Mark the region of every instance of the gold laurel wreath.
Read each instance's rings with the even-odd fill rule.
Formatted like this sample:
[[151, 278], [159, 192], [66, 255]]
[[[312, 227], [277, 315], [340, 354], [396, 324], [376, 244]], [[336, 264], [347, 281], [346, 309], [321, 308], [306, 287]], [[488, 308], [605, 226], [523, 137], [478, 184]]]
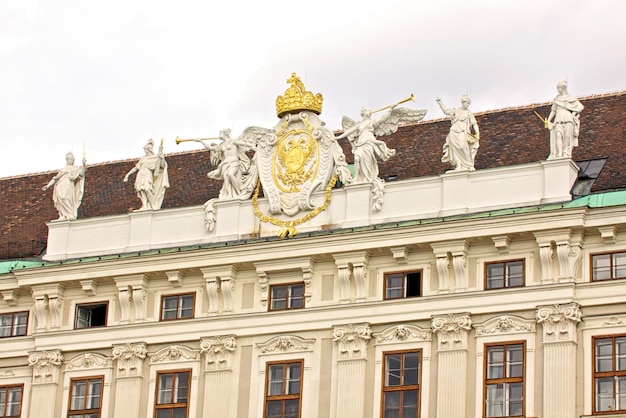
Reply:
[[259, 179], [252, 198], [253, 207], [255, 215], [262, 221], [278, 226], [282, 228], [279, 232], [278, 236], [282, 238], [295, 236], [297, 232], [295, 227], [304, 223], [312, 219], [327, 208], [330, 203], [332, 194], [332, 189], [338, 179], [337, 173], [335, 174], [325, 189], [325, 200], [323, 204], [302, 217], [294, 220], [282, 220], [271, 216], [267, 216], [262, 213], [258, 205], [258, 196], [261, 183]]

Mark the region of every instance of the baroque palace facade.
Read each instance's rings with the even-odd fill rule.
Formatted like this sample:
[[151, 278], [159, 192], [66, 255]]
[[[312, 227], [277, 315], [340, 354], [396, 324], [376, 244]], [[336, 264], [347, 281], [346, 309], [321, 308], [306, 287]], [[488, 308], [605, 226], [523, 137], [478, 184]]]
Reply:
[[[468, 106], [447, 110], [480, 127], [480, 148], [468, 151], [476, 170], [440, 163], [443, 143], [456, 147], [449, 119], [416, 122], [425, 115], [394, 106], [381, 119], [405, 121], [381, 139], [348, 136], [370, 117], [344, 123], [347, 140], [337, 139], [320, 124], [321, 103], [295, 77], [277, 107], [280, 120], [276, 128], [255, 133], [256, 156], [247, 147], [250, 167], [228, 192], [223, 180], [207, 179], [210, 152], [227, 162], [228, 131], [206, 151], [166, 155], [167, 163], [156, 171], [168, 170], [170, 184], [160, 209], [138, 210], [131, 184], [121, 180], [136, 162], [124, 161], [86, 167], [79, 219], [57, 220], [51, 196], [40, 189], [56, 173], [43, 173], [0, 179], [3, 203], [0, 284], [0, 416], [48, 418], [59, 417], [243, 417], [439, 417], [626, 417], [626, 153], [614, 145], [624, 142], [626, 92], [581, 98], [579, 145], [566, 156], [554, 156], [558, 147], [534, 112], [546, 117], [555, 106], [547, 103], [475, 114], [464, 113]], [[376, 142], [373, 161], [361, 147], [364, 140], [385, 141], [388, 153]], [[290, 196], [288, 191], [307, 189], [307, 173], [313, 173], [309, 195]], [[351, 183], [347, 168], [367, 179]], [[464, 133], [478, 140], [478, 127]]]

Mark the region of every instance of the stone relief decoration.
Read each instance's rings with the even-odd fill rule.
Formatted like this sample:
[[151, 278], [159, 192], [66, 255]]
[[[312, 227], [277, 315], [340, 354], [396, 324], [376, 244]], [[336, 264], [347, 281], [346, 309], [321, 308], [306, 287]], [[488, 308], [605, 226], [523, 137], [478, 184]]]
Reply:
[[76, 356], [66, 363], [66, 367], [68, 370], [79, 369], [104, 368], [110, 368], [112, 365], [112, 360], [103, 355], [96, 353], [87, 353]]
[[443, 155], [441, 159], [442, 162], [447, 162], [456, 168], [451, 171], [475, 171], [474, 162], [479, 146], [480, 134], [478, 125], [475, 116], [469, 109], [472, 100], [466, 95], [461, 96], [461, 107], [457, 108], [448, 108], [444, 106], [440, 98], [435, 99], [438, 105], [439, 105], [443, 113], [450, 117], [451, 121], [451, 126], [443, 147]]
[[433, 316], [431, 323], [433, 333], [437, 334], [438, 338], [438, 350], [467, 349], [467, 342], [468, 334], [472, 327], [472, 322], [469, 313], [463, 313], [461, 314], [452, 314]]
[[258, 343], [257, 346], [263, 354], [266, 354], [280, 352], [285, 352], [308, 351], [315, 341], [314, 339], [305, 339], [295, 336], [279, 336], [272, 338], [264, 343]]
[[5, 370], [0, 372], [0, 378], [8, 378], [16, 376], [15, 372], [14, 372], [11, 370]]
[[53, 201], [59, 215], [58, 220], [76, 220], [78, 209], [81, 205], [84, 193], [84, 184], [86, 168], [86, 160], [83, 154], [82, 166], [77, 168], [74, 164], [75, 160], [73, 153], [69, 152], [66, 155], [66, 166], [59, 171], [42, 189], [44, 191], [54, 185], [53, 194]]
[[490, 319], [481, 324], [475, 324], [474, 327], [478, 336], [527, 332], [535, 333], [535, 321], [529, 320], [514, 316], [503, 315], [498, 317]]
[[624, 325], [624, 322], [617, 317], [613, 316], [603, 323], [603, 326], [619, 326]]
[[185, 346], [177, 345], [171, 345], [163, 348], [154, 353], [149, 353], [148, 355], [151, 363], [175, 362], [182, 361], [194, 360], [198, 359], [199, 355], [197, 350], [191, 349]]
[[64, 360], [60, 350], [54, 350], [50, 351], [30, 352], [28, 357], [29, 367], [31, 367], [33, 371], [33, 383], [56, 383], [58, 380], [59, 372]]
[[[396, 132], [399, 124], [411, 122], [417, 122], [423, 119], [427, 110], [415, 110], [407, 108], [397, 108], [398, 105], [414, 99], [413, 93], [410, 97], [395, 104], [373, 111], [367, 107], [363, 107], [360, 113], [362, 120], [357, 122], [344, 115], [342, 119], [342, 125], [344, 132], [335, 139], [348, 138], [351, 145], [354, 158], [354, 172], [353, 183], [370, 183], [373, 188], [373, 210], [378, 212], [382, 208], [384, 189], [384, 181], [378, 177], [379, 173], [378, 160], [386, 161], [395, 156], [397, 150], [388, 148], [385, 142], [377, 139], [377, 137], [389, 135]], [[372, 114], [390, 108], [384, 115], [377, 119], [372, 118]]]
[[424, 330], [416, 326], [408, 324], [402, 324], [390, 327], [379, 333], [374, 333], [373, 335], [377, 344], [392, 342], [402, 342], [415, 340], [426, 341], [430, 341], [431, 337], [431, 333], [430, 330]]
[[61, 315], [63, 304], [63, 287], [55, 284], [53, 285], [44, 285], [40, 287], [33, 288], [33, 300], [34, 304], [33, 308], [36, 319], [36, 331], [41, 331], [58, 329], [61, 324]]
[[163, 138], [161, 142], [158, 153], [155, 155], [153, 151], [154, 143], [151, 138], [143, 148], [146, 155], [140, 159], [136, 165], [127, 173], [123, 179], [124, 183], [128, 181], [130, 175], [137, 173], [134, 186], [138, 197], [141, 201], [142, 205], [138, 211], [151, 210], [158, 210], [161, 208], [166, 189], [169, 188], [168, 169], [163, 152]]
[[333, 341], [338, 344], [338, 352], [339, 360], [345, 360], [364, 359], [366, 355], [367, 344], [372, 337], [372, 332], [369, 323], [365, 323], [361, 324], [349, 324], [346, 326], [338, 326], [333, 329]]
[[113, 360], [117, 361], [116, 367], [117, 377], [140, 377], [142, 372], [143, 362], [147, 355], [147, 347], [145, 343], [129, 343], [122, 345], [114, 345], [112, 352]]
[[576, 302], [564, 305], [557, 305], [538, 307], [536, 316], [537, 318], [537, 323], [542, 324], [543, 330], [543, 343], [556, 342], [577, 342], [577, 337], [576, 328], [578, 323], [582, 320], [582, 314], [580, 307]]
[[225, 336], [221, 336], [202, 338], [200, 344], [200, 354], [204, 354], [205, 358], [205, 365], [207, 370], [224, 370], [230, 368], [232, 357], [236, 349], [236, 337], [233, 335], [227, 335]]

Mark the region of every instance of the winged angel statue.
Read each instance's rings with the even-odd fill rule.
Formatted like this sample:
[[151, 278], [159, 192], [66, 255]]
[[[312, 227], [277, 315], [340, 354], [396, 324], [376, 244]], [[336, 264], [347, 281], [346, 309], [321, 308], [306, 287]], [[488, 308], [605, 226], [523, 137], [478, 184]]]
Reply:
[[385, 136], [396, 132], [399, 124], [423, 120], [427, 110], [417, 110], [401, 107], [397, 107], [402, 102], [389, 106], [390, 110], [377, 120], [372, 118], [373, 112], [367, 107], [363, 107], [361, 111], [362, 121], [355, 121], [347, 116], [343, 116], [342, 121], [344, 132], [335, 139], [342, 139], [347, 137], [352, 147], [352, 152], [354, 156], [354, 174], [353, 183], [371, 183], [374, 187], [373, 209], [378, 212], [382, 207], [384, 188], [384, 181], [378, 177], [379, 173], [378, 160], [386, 161], [395, 155], [395, 149], [390, 149], [385, 142], [378, 140], [376, 136]]

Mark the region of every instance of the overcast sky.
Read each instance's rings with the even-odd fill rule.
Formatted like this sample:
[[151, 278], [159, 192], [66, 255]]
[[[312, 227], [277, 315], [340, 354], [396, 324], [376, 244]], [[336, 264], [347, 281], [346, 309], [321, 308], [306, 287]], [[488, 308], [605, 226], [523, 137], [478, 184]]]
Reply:
[[73, 150], [79, 160], [85, 146], [88, 164], [141, 157], [145, 140], [165, 138], [165, 154], [200, 148], [196, 143], [175, 145], [174, 137], [215, 137], [221, 128], [231, 128], [235, 137], [250, 124], [271, 128], [277, 123], [274, 100], [287, 89], [286, 79], [295, 71], [311, 92], [324, 94], [323, 119], [332, 130], [340, 128], [342, 114], [356, 119], [362, 105], [379, 108], [416, 94], [411, 107], [428, 109], [427, 120], [444, 117], [434, 101], [438, 95], [448, 107], [458, 106], [461, 94], [470, 94], [474, 112], [550, 101], [556, 94], [555, 83], [566, 78], [571, 95], [582, 96], [626, 90], [626, 0], [364, 0], [266, 1], [250, 0], [208, 1], [123, 0], [0, 0], [0, 178], [62, 168], [66, 151]]

